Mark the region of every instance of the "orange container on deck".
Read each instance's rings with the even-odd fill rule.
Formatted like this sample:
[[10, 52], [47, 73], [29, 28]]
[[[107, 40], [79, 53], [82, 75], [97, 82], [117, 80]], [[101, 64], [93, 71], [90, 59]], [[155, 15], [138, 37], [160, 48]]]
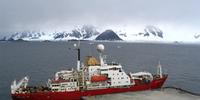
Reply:
[[91, 78], [91, 82], [100, 82], [108, 80], [107, 79], [107, 77], [103, 75], [93, 75]]

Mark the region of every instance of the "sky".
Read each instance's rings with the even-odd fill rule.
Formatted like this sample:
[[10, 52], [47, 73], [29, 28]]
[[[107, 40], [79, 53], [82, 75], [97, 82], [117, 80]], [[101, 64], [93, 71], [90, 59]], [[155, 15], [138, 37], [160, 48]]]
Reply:
[[0, 0], [0, 36], [8, 34], [11, 32], [26, 31], [56, 31], [65, 30], [69, 27], [79, 25], [89, 24], [101, 27], [112, 26], [119, 26], [124, 27], [128, 26], [130, 30], [137, 30], [137, 27], [143, 27], [149, 25], [153, 25], [157, 26], [163, 30], [172, 34], [184, 34], [188, 33], [193, 34], [200, 32], [200, 19], [199, 21], [200, 15], [199, 7], [200, 1], [198, 0]]

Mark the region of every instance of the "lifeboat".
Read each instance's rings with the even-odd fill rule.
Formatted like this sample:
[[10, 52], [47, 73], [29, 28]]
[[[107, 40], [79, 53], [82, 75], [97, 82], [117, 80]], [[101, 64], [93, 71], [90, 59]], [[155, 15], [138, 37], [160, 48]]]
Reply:
[[102, 82], [107, 80], [107, 76], [103, 75], [93, 75], [91, 78], [91, 82]]

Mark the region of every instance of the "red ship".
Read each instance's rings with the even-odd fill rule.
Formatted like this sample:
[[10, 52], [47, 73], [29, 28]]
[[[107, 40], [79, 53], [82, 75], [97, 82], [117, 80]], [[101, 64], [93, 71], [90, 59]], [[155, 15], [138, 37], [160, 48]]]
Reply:
[[17, 83], [16, 79], [11, 86], [11, 95], [13, 100], [79, 100], [83, 97], [108, 94], [126, 92], [136, 91], [149, 90], [154, 89], [161, 88], [167, 78], [167, 74], [162, 74], [162, 68], [160, 64], [158, 65], [156, 74], [152, 74], [146, 71], [134, 73], [125, 73], [125, 72], [120, 64], [114, 63], [106, 63], [106, 62], [103, 58], [102, 53], [104, 50], [104, 45], [101, 44], [97, 45], [97, 49], [99, 53], [99, 59], [98, 61], [95, 57], [89, 56], [87, 57], [83, 65], [80, 64], [80, 53], [79, 44], [74, 46], [78, 47], [77, 48], [78, 53], [77, 68], [77, 69], [66, 70], [62, 70], [56, 73], [54, 77], [54, 78], [48, 80], [48, 82], [46, 86], [28, 86], [29, 77], [25, 77]]

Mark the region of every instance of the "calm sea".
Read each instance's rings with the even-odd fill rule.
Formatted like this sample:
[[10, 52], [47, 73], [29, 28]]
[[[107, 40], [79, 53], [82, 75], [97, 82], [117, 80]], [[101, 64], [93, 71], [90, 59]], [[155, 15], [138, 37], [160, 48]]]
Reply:
[[[156, 67], [159, 60], [163, 67], [163, 72], [169, 74], [169, 77], [166, 82], [164, 86], [172, 86], [184, 89], [193, 92], [200, 94], [200, 45], [192, 45], [170, 44], [164, 44], [142, 43], [131, 43], [109, 42], [95, 42], [81, 41], [81, 58], [82, 62], [85, 56], [90, 55], [98, 56], [98, 52], [96, 50], [96, 45], [100, 43], [105, 44], [105, 52], [104, 52], [107, 62], [112, 61], [121, 63], [123, 65], [126, 72], [148, 71], [154, 73], [156, 72]], [[0, 100], [11, 100], [10, 95], [10, 86], [11, 82], [15, 79], [19, 80], [20, 79], [27, 75], [30, 77], [30, 85], [39, 85], [46, 84], [46, 81], [53, 76], [55, 72], [64, 69], [75, 68], [76, 64], [76, 52], [73, 47], [74, 42], [0, 42]], [[127, 93], [123, 93], [110, 95], [91, 97], [90, 100], [111, 100], [119, 100], [123, 99], [128, 100], [161, 100], [159, 99], [166, 100], [170, 99], [173, 100], [200, 100], [200, 97], [181, 92], [177, 90], [171, 89], [163, 90]]]

